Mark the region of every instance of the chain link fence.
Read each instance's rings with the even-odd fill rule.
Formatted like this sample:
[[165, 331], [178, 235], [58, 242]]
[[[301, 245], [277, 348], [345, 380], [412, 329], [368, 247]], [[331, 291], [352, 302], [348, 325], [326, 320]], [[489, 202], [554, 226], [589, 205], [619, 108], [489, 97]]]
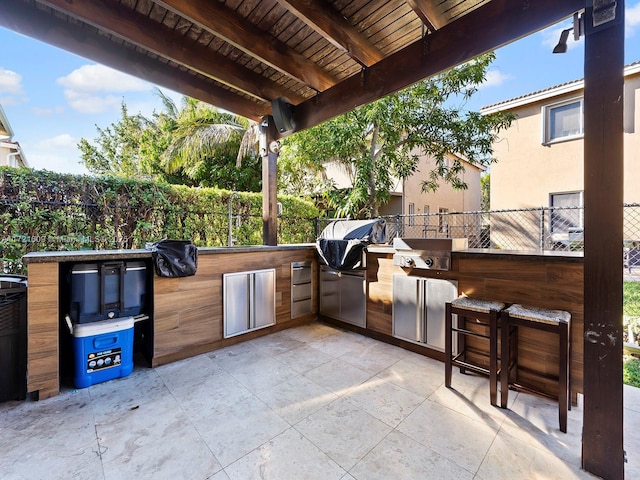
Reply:
[[[584, 207], [542, 207], [538, 208], [464, 212], [445, 212], [411, 215], [397, 215], [380, 217], [387, 223], [387, 235], [390, 242], [394, 237], [416, 238], [467, 238], [469, 248], [486, 248], [521, 251], [529, 250], [542, 251], [563, 251], [580, 252], [584, 251]], [[621, 261], [624, 267], [625, 293], [625, 316], [640, 317], [640, 204], [624, 204], [624, 243], [621, 248]], [[337, 219], [318, 219], [317, 231], [318, 235], [328, 223]]]

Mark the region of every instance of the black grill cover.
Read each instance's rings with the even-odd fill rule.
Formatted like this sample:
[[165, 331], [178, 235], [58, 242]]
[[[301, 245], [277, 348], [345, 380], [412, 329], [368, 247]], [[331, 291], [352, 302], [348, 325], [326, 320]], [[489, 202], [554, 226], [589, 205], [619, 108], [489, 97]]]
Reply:
[[344, 220], [331, 222], [322, 232], [316, 242], [318, 252], [323, 261], [332, 268], [339, 270], [350, 270], [360, 267], [364, 248], [370, 243], [384, 243], [386, 239], [386, 225], [384, 220]]

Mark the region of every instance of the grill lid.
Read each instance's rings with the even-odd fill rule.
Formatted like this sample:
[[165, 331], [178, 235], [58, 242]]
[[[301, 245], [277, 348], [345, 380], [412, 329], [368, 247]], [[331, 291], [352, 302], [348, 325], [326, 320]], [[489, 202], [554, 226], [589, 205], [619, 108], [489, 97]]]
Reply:
[[360, 267], [362, 263], [362, 256], [365, 246], [371, 243], [384, 243], [386, 239], [386, 225], [384, 220], [342, 220], [331, 222], [322, 232], [316, 242], [316, 247], [319, 255], [326, 265], [339, 270], [350, 270]]

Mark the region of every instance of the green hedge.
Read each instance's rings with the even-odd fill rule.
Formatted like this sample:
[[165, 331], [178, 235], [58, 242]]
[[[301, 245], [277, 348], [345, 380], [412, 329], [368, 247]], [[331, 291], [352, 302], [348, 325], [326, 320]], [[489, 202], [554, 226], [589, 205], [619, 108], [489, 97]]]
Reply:
[[[88, 249], [143, 248], [146, 242], [167, 238], [189, 238], [198, 246], [227, 246], [229, 226], [228, 215], [231, 200], [233, 217], [232, 230], [235, 245], [256, 245], [262, 243], [262, 195], [254, 193], [236, 193], [225, 190], [158, 184], [150, 182], [107, 177], [98, 178], [55, 173], [46, 171], [0, 167], [0, 255], [4, 271], [16, 273], [25, 272], [20, 258], [30, 251], [59, 251]], [[311, 242], [315, 237], [315, 221], [319, 212], [313, 203], [290, 196], [282, 196], [277, 199], [282, 205], [282, 214], [278, 222], [278, 244]]]

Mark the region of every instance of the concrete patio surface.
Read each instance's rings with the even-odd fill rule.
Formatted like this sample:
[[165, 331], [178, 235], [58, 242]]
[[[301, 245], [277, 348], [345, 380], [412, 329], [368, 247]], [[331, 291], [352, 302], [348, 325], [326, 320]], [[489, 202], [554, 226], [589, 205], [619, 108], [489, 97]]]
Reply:
[[[581, 404], [569, 411], [568, 434], [559, 432], [556, 402], [512, 391], [508, 410], [490, 406], [487, 378], [479, 376], [454, 374], [451, 390], [444, 387], [444, 367], [442, 363], [387, 344], [318, 322], [288, 330], [157, 368], [136, 367], [132, 375], [79, 390], [67, 388], [57, 397], [41, 401], [7, 402], [0, 404], [0, 479], [128, 479], [295, 480], [534, 479], [570, 479], [595, 478], [580, 469], [582, 414]], [[640, 390], [625, 386], [625, 447], [627, 454], [626, 479], [640, 478]]]

